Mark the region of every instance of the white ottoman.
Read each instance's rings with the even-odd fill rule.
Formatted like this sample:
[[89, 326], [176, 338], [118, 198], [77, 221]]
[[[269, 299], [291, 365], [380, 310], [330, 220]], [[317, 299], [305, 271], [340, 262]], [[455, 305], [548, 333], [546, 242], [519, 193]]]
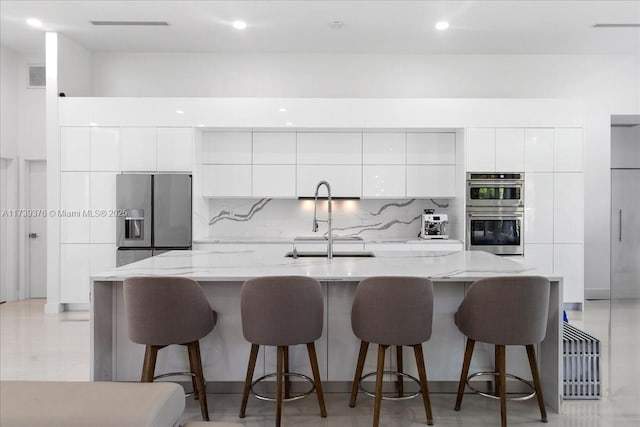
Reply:
[[173, 427], [183, 412], [185, 405], [184, 391], [178, 384], [168, 382], [148, 383], [99, 382], [55, 382], [33, 381], [1, 381], [0, 386], [0, 426], [5, 427], [30, 427], [35, 426], [68, 427]]

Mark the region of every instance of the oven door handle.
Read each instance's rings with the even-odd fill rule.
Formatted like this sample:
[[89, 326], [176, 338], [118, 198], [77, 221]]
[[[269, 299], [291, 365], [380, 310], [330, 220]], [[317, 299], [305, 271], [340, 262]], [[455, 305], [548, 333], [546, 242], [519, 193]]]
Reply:
[[502, 214], [480, 213], [468, 213], [468, 216], [471, 217], [477, 218], [481, 217], [494, 218], [503, 218], [507, 219], [510, 218], [514, 218], [518, 219], [523, 218], [523, 215], [519, 214]]
[[502, 181], [498, 182], [490, 181], [471, 181], [473, 182], [468, 182], [468, 186], [473, 187], [522, 187], [524, 182], [518, 181]]

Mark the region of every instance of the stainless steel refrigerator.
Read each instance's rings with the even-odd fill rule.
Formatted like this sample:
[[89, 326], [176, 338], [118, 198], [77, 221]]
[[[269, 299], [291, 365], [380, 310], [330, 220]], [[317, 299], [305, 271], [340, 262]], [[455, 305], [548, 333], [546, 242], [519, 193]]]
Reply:
[[181, 174], [117, 174], [116, 191], [117, 209], [125, 211], [126, 215], [118, 217], [116, 232], [117, 251], [116, 264], [120, 266], [144, 259], [171, 250], [182, 250], [191, 249], [192, 239], [192, 180], [191, 175]]

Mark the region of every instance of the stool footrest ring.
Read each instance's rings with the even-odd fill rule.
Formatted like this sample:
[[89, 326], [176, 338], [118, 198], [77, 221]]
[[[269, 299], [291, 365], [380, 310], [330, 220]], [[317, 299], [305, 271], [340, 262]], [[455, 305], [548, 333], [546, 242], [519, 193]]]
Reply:
[[[412, 393], [405, 396], [394, 397], [383, 394], [381, 398], [385, 400], [391, 401], [406, 400], [412, 399], [421, 394], [420, 388], [417, 392]], [[378, 373], [375, 372], [371, 372], [364, 375], [359, 379], [358, 385], [360, 390], [367, 396], [375, 398], [375, 394], [365, 389], [362, 384], [363, 380], [369, 377], [374, 376]], [[413, 381], [420, 386], [420, 381], [416, 378], [408, 374], [394, 371], [383, 371], [383, 374], [389, 374], [395, 376], [401, 376], [409, 379]]]
[[[467, 387], [473, 392], [487, 398], [496, 399], [500, 399], [500, 396], [493, 394], [479, 391], [471, 385], [471, 380], [476, 377], [483, 376], [491, 376], [498, 377], [500, 373], [496, 372], [477, 372], [467, 377], [466, 382]], [[522, 401], [527, 400], [533, 398], [536, 394], [534, 386], [528, 381], [524, 379], [517, 376], [511, 374], [505, 373], [506, 377], [516, 380], [525, 385], [533, 391], [529, 394], [526, 394], [522, 396], [512, 397], [507, 397], [507, 400], [514, 401]]]
[[[287, 398], [282, 399], [283, 402], [289, 402], [302, 399], [308, 396], [315, 391], [315, 384], [313, 380], [306, 375], [298, 373], [288, 372], [284, 372], [282, 376], [287, 376], [301, 378], [307, 381], [311, 384], [311, 388], [307, 392]], [[252, 382], [250, 390], [251, 392], [257, 399], [265, 401], [273, 402], [277, 399], [255, 392], [254, 387], [258, 383], [270, 378], [276, 377], [278, 373], [272, 373], [263, 376], [259, 378]]]
[[[193, 378], [195, 377], [195, 374], [190, 372], [171, 372], [169, 373], [161, 374], [153, 377], [153, 381], [157, 380], [158, 379], [176, 376], [187, 376]], [[190, 397], [195, 395], [195, 389], [194, 391], [187, 393], [185, 393], [185, 397]], [[206, 379], [204, 382], [206, 388]]]

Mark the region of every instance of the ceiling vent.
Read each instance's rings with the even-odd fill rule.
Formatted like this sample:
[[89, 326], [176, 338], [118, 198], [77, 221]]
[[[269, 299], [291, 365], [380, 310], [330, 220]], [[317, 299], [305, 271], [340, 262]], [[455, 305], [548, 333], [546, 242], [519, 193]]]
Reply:
[[90, 21], [91, 24], [95, 26], [167, 26], [170, 24], [165, 21]]
[[600, 24], [596, 24], [592, 27], [597, 28], [640, 28], [640, 23], [604, 23]]
[[46, 70], [44, 65], [28, 65], [28, 88], [45, 88], [46, 84]]

